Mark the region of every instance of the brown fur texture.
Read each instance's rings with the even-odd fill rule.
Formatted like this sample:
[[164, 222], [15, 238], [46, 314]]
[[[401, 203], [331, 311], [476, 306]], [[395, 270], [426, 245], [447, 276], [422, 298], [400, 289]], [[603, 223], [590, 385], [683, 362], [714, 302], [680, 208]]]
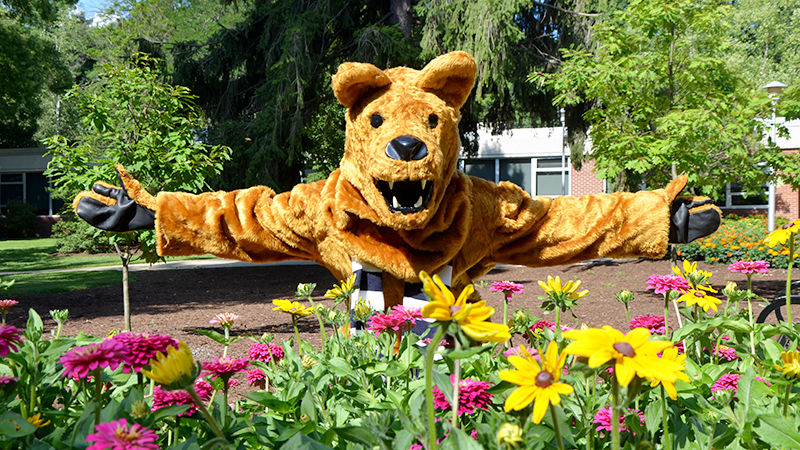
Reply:
[[[295, 186], [291, 191], [278, 194], [263, 186], [229, 192], [193, 194], [162, 192], [157, 195], [155, 208], [158, 252], [162, 255], [214, 254], [221, 257], [257, 262], [295, 259], [317, 261], [341, 280], [350, 274], [352, 259], [381, 268], [384, 272], [384, 294], [387, 307], [401, 302], [403, 281], [419, 282], [418, 272], [438, 273], [446, 264], [453, 264], [453, 286], [456, 291], [500, 263], [534, 266], [565, 264], [598, 257], [662, 256], [667, 248], [670, 204], [687, 182], [685, 176], [675, 180], [665, 189], [635, 193], [596, 194], [579, 197], [531, 197], [518, 186], [505, 182], [495, 184], [457, 172], [459, 111], [474, 85], [476, 66], [471, 56], [460, 51], [435, 58], [422, 71], [402, 67], [382, 71], [369, 64], [344, 63], [332, 80], [335, 96], [348, 108], [345, 151], [340, 167], [325, 180]], [[424, 209], [411, 213], [392, 212], [376, 184], [378, 180], [389, 182], [418, 181], [433, 183], [430, 199]], [[427, 145], [428, 155], [420, 160], [397, 160], [386, 156], [387, 143], [398, 136], [413, 136]], [[125, 172], [122, 179], [134, 199], [149, 202], [147, 196]], [[370, 120], [376, 113], [384, 119], [378, 128]], [[432, 114], [439, 120], [433, 127]]]

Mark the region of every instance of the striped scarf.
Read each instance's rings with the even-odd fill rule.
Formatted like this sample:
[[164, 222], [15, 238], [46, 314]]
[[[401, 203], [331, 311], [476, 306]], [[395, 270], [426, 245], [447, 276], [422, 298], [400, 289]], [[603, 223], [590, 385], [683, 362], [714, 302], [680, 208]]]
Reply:
[[[355, 317], [354, 310], [359, 298], [364, 299], [373, 311], [385, 312], [385, 303], [383, 294], [382, 281], [383, 272], [379, 268], [353, 260], [352, 265], [353, 272], [356, 276], [354, 284], [357, 288], [351, 295], [350, 305], [351, 311], [351, 317]], [[422, 308], [429, 302], [423, 291], [423, 284], [419, 283], [405, 283], [404, 295], [402, 305], [408, 308]], [[422, 335], [428, 328], [433, 319], [423, 319], [416, 322], [413, 332], [418, 335]], [[448, 265], [438, 274], [445, 286], [450, 287], [452, 276], [452, 266]], [[365, 329], [365, 324], [352, 320], [351, 329], [355, 332]]]

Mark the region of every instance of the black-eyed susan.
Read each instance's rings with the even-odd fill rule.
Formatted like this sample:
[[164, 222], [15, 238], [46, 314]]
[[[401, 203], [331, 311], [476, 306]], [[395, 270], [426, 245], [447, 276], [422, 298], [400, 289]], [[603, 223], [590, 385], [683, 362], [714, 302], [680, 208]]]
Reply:
[[[676, 380], [681, 380], [686, 382], [690, 382], [688, 376], [684, 373], [686, 354], [678, 354], [678, 350], [674, 347], [669, 347], [662, 352], [661, 358], [662, 360], [671, 362], [675, 373]], [[675, 381], [671, 382], [664, 379], [658, 379], [650, 378], [651, 387], [655, 387], [661, 384], [666, 392], [672, 400], [677, 400], [677, 391], [675, 387]]]
[[441, 322], [454, 322], [472, 339], [479, 342], [504, 342], [510, 339], [509, 328], [505, 325], [486, 321], [494, 314], [494, 308], [487, 306], [485, 300], [472, 303], [467, 302], [468, 297], [474, 292], [474, 288], [471, 284], [464, 288], [457, 299], [450, 290], [436, 274], [432, 279], [424, 270], [420, 275], [424, 291], [431, 301], [422, 308], [422, 316]]
[[780, 228], [776, 229], [765, 237], [764, 241], [768, 247], [773, 247], [786, 244], [789, 239], [794, 235], [800, 233], [800, 219], [793, 221]]
[[32, 416], [26, 418], [27, 421], [37, 428], [42, 428], [50, 424], [51, 421], [41, 417], [41, 413], [37, 413]]
[[561, 279], [558, 275], [554, 278], [548, 275], [546, 282], [538, 281], [539, 286], [542, 288], [551, 299], [555, 299], [576, 300], [585, 297], [589, 291], [587, 290], [577, 291], [581, 284], [581, 280], [570, 280], [563, 284]]
[[569, 384], [559, 382], [566, 356], [565, 352], [559, 355], [556, 342], [551, 342], [548, 347], [546, 353], [539, 352], [542, 359], [540, 364], [523, 346], [517, 355], [509, 356], [508, 360], [517, 370], [507, 370], [499, 372], [498, 378], [520, 386], [506, 399], [504, 406], [506, 412], [513, 410], [520, 410], [534, 402], [532, 419], [534, 423], [540, 423], [550, 405], [559, 405], [561, 400], [560, 396], [572, 394], [574, 390]]
[[691, 289], [676, 299], [676, 302], [680, 302], [685, 301], [687, 306], [697, 305], [707, 312], [709, 309], [713, 309], [716, 313], [718, 310], [718, 305], [722, 304], [722, 301], [708, 294], [708, 292], [716, 292], [712, 288], [704, 286], [699, 286]]
[[349, 300], [351, 295], [354, 291], [354, 286], [356, 274], [353, 274], [345, 280], [341, 280], [340, 284], [334, 284], [333, 288], [326, 291], [324, 295], [327, 298], [335, 300], [337, 304], [345, 300]]
[[188, 389], [192, 387], [199, 373], [199, 368], [195, 363], [190, 349], [185, 343], [180, 341], [177, 349], [171, 346], [167, 348], [166, 354], [162, 352], [157, 353], [156, 358], [150, 360], [150, 370], [142, 369], [140, 372], [160, 385], [165, 390]]
[[800, 353], [797, 351], [788, 351], [781, 353], [782, 366], [777, 364], [773, 366], [787, 378], [794, 379], [800, 379]]
[[674, 383], [676, 379], [676, 362], [657, 357], [659, 353], [672, 346], [671, 342], [650, 340], [651, 333], [646, 328], [637, 328], [624, 335], [619, 331], [607, 325], [600, 329], [594, 328], [565, 331], [564, 337], [573, 341], [564, 349], [564, 353], [588, 358], [588, 365], [592, 368], [596, 368], [612, 360], [616, 378], [620, 385], [627, 386], [635, 375], [644, 378]]

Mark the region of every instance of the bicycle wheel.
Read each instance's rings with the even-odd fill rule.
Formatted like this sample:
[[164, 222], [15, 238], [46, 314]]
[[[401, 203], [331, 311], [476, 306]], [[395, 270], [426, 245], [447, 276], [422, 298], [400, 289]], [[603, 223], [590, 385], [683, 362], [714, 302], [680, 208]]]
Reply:
[[[781, 322], [786, 320], [786, 305], [785, 296], [777, 297], [764, 308], [759, 315], [756, 321], [758, 323], [764, 323], [768, 320], [770, 315], [774, 315], [777, 321]], [[793, 321], [797, 324], [800, 319], [800, 295], [792, 295], [791, 300], [793, 317]], [[798, 305], [798, 308], [793, 306]]]

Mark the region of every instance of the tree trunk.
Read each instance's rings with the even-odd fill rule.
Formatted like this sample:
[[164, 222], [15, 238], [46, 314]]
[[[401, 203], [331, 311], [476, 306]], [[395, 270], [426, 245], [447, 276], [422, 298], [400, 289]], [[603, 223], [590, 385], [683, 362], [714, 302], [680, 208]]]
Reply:
[[411, 0], [390, 0], [390, 8], [392, 15], [389, 20], [390, 24], [394, 25], [397, 24], [407, 40], [411, 39], [412, 20], [411, 5]]
[[121, 259], [122, 263], [122, 277], [123, 299], [124, 332], [131, 332], [130, 302], [129, 293], [129, 270], [130, 252], [121, 252], [119, 245], [115, 243], [114, 245], [117, 253]]

